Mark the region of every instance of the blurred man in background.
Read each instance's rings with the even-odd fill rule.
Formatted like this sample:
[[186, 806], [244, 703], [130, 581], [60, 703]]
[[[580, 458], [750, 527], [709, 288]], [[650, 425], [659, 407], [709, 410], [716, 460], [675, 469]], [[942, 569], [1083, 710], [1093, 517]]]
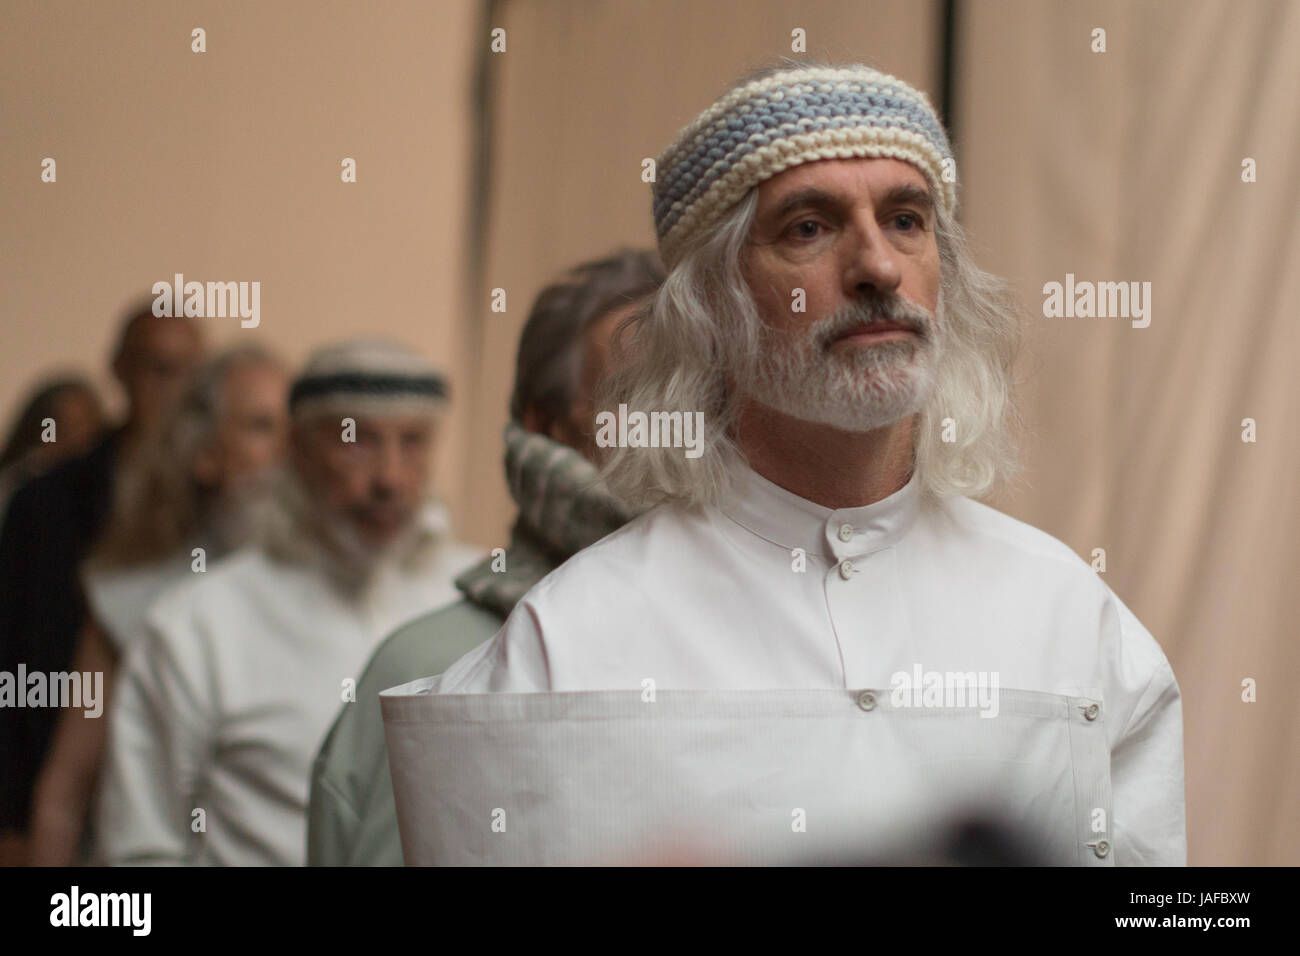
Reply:
[[505, 477], [519, 510], [508, 547], [463, 572], [454, 582], [465, 599], [416, 619], [393, 634], [377, 650], [358, 686], [356, 702], [345, 703], [314, 765], [308, 836], [308, 862], [313, 865], [399, 865], [403, 863], [378, 695], [384, 689], [424, 675], [439, 673], [462, 655], [494, 635], [520, 597], [539, 580], [574, 553], [620, 527], [632, 514], [601, 483], [594, 463], [593, 404], [596, 385], [605, 370], [612, 330], [641, 307], [662, 281], [662, 269], [653, 253], [627, 251], [578, 266], [539, 294], [521, 333], [506, 441]]
[[[132, 459], [158, 426], [202, 356], [203, 344], [198, 326], [188, 318], [154, 316], [151, 299], [128, 310], [112, 360], [112, 372], [126, 394], [126, 417], [85, 455], [69, 461], [23, 486], [13, 495], [0, 534], [0, 670], [53, 673], [69, 670], [76, 638], [86, 611], [78, 579], [79, 567], [101, 527], [109, 507], [116, 470]], [[44, 757], [58, 712], [55, 707], [7, 709], [0, 713], [0, 851], [5, 863], [24, 863], [32, 784]]]
[[[258, 346], [244, 346], [225, 351], [199, 368], [162, 428], [134, 462], [123, 469], [115, 484], [113, 505], [104, 530], [87, 561], [82, 580], [89, 608], [72, 666], [77, 673], [104, 673], [102, 697], [110, 697], [118, 662], [144, 631], [145, 611], [169, 586], [206, 571], [209, 565], [244, 544], [252, 532], [251, 515], [266, 474], [282, 458], [287, 431], [288, 376], [281, 361]], [[79, 707], [66, 707], [60, 718], [33, 798], [31, 864], [50, 866], [71, 865], [86, 859], [86, 825], [101, 766], [108, 722], [107, 711], [91, 718]]]
[[295, 865], [304, 863], [310, 764], [341, 701], [355, 698], [355, 681], [376, 644], [395, 626], [456, 597], [451, 578], [479, 554], [451, 539], [443, 510], [428, 497], [430, 459], [447, 390], [442, 377], [420, 357], [393, 342], [365, 340], [322, 349], [314, 355], [290, 391], [291, 432], [289, 464], [259, 521], [261, 541], [165, 595], [147, 614], [147, 634], [128, 651], [113, 709], [97, 830], [101, 858], [112, 864], [187, 863], [230, 865]]

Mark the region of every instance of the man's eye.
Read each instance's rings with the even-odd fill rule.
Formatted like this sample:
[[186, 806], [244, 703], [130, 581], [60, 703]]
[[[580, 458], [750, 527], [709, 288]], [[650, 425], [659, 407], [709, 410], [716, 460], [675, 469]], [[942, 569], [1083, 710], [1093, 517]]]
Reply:
[[919, 218], [911, 213], [902, 213], [895, 216], [894, 220], [896, 224], [902, 223], [902, 227], [903, 231], [912, 231], [921, 226], [921, 222]]
[[820, 233], [821, 229], [821, 225], [817, 222], [813, 220], [805, 220], [795, 224], [791, 229], [791, 235], [799, 239], [812, 239], [817, 237]]

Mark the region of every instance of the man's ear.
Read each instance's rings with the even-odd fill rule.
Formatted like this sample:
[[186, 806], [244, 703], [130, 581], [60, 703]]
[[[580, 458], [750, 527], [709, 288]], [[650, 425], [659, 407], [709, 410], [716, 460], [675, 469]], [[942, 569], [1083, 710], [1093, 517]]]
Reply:
[[537, 407], [529, 407], [524, 410], [521, 423], [527, 431], [544, 435], [561, 444], [577, 449], [582, 449], [582, 436], [567, 419], [548, 417]]
[[545, 417], [536, 406], [530, 406], [524, 409], [520, 424], [529, 432], [543, 434], [554, 437], [551, 433], [554, 428], [554, 422], [547, 422]]

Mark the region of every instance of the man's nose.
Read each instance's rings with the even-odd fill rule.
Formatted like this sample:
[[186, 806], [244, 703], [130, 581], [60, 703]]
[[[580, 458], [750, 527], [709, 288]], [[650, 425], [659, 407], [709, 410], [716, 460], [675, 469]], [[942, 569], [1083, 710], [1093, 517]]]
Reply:
[[397, 442], [383, 442], [380, 447], [372, 477], [374, 487], [389, 491], [395, 490], [400, 485], [401, 461], [400, 447]]
[[855, 222], [854, 227], [847, 232], [848, 264], [845, 270], [845, 293], [852, 298], [860, 297], [869, 289], [882, 294], [895, 292], [902, 282], [902, 268], [898, 252], [888, 240], [874, 217], [865, 214]]

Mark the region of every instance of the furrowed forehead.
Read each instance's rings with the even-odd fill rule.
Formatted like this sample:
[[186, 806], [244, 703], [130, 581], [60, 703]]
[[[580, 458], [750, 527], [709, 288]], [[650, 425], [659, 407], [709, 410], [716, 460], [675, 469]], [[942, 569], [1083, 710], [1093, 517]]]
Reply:
[[[936, 203], [923, 174], [909, 164], [891, 160], [866, 159], [807, 164], [775, 177], [759, 186], [758, 215], [763, 218], [780, 217], [798, 208], [809, 206], [852, 206], [869, 199], [877, 205], [909, 203], [930, 211]], [[865, 163], [884, 163], [871, 171], [869, 179], [862, 174], [866, 171], [857, 165]]]

